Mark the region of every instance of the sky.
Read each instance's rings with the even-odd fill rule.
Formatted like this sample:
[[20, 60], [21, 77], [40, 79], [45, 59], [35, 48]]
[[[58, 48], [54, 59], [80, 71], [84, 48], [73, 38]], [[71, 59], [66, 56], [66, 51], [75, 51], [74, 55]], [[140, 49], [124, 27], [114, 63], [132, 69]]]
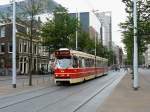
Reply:
[[[112, 13], [112, 39], [115, 43], [116, 44], [120, 46], [121, 47], [123, 47], [123, 44], [121, 42], [121, 38], [122, 38], [119, 26], [117, 25], [121, 22], [124, 22], [126, 18], [125, 7], [123, 3], [121, 1], [123, 0], [53, 0], [61, 4], [67, 8], [68, 8], [69, 12], [74, 12], [79, 11], [77, 12], [83, 11], [87, 11], [98, 10], [100, 12], [107, 11], [111, 11]], [[0, 5], [5, 4], [10, 2], [10, 0], [0, 0]], [[19, 1], [21, 0], [17, 0], [15, 1]]]

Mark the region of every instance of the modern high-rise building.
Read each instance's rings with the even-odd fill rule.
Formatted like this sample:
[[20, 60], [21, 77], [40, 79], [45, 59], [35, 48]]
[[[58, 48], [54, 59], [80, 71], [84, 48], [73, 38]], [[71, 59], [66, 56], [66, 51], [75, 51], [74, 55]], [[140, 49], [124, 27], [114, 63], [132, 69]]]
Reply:
[[100, 30], [101, 24], [99, 20], [96, 15], [92, 12], [79, 12], [77, 13], [70, 13], [70, 15], [76, 18], [78, 18], [78, 19], [80, 22], [81, 26], [84, 31], [89, 33], [90, 34], [90, 38], [93, 39], [95, 39], [95, 36], [100, 42]]
[[101, 23], [101, 28], [100, 29], [101, 35], [101, 39], [103, 43], [103, 45], [107, 47], [109, 49], [111, 49], [112, 45], [112, 24], [111, 20], [112, 22], [111, 17], [111, 12], [109, 11], [105, 12], [98, 12], [94, 13], [96, 14], [98, 18]]

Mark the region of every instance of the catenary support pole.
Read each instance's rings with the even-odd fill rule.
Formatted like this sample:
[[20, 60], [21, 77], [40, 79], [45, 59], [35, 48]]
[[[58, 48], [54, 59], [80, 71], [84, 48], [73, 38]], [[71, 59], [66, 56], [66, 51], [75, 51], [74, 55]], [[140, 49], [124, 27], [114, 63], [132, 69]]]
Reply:
[[135, 0], [133, 1], [134, 5], [133, 12], [134, 28], [134, 60], [133, 58], [134, 63], [133, 61], [134, 75], [133, 86], [134, 90], [137, 90], [139, 87], [138, 82], [139, 84], [138, 80], [138, 76], [139, 78], [138, 73], [138, 53], [137, 38], [137, 9], [136, 4], [137, 0]]
[[[77, 25], [77, 28], [76, 28], [76, 50], [78, 50], [78, 25]], [[78, 11], [76, 11], [76, 19], [77, 19], [77, 22], [79, 22], [79, 12]], [[78, 23], [77, 23], [78, 24]]]
[[12, 55], [12, 84], [13, 88], [16, 88], [16, 11], [15, 7], [16, 9], [15, 4], [15, 0], [13, 0], [13, 33], [12, 31], [13, 35], [12, 33], [13, 36], [12, 41], [13, 49], [12, 52], [13, 50]]

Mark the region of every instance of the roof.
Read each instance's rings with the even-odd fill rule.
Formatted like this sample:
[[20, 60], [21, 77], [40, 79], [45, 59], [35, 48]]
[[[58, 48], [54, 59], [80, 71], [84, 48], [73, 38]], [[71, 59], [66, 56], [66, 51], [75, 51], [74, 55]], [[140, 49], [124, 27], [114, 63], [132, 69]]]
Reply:
[[96, 58], [98, 60], [108, 61], [108, 59], [97, 56], [95, 58], [95, 55], [90, 54], [83, 52], [74, 50], [70, 50], [70, 52], [74, 55], [81, 57], [89, 58], [94, 59]]

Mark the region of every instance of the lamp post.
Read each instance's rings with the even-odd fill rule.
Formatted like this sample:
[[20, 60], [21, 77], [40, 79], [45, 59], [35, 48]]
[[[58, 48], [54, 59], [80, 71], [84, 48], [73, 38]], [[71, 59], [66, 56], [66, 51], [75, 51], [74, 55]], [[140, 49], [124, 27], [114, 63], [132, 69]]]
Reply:
[[16, 88], [16, 13], [15, 4], [15, 0], [13, 0], [13, 34], [12, 43], [13, 47], [12, 58], [12, 84], [13, 88]]
[[138, 81], [138, 55], [137, 40], [137, 13], [136, 2], [138, 1], [134, 0], [133, 2], [134, 4], [132, 5], [134, 5], [133, 9], [133, 13], [134, 27], [134, 56], [133, 63], [134, 73], [134, 77], [133, 86], [134, 90], [137, 90], [139, 88]]

